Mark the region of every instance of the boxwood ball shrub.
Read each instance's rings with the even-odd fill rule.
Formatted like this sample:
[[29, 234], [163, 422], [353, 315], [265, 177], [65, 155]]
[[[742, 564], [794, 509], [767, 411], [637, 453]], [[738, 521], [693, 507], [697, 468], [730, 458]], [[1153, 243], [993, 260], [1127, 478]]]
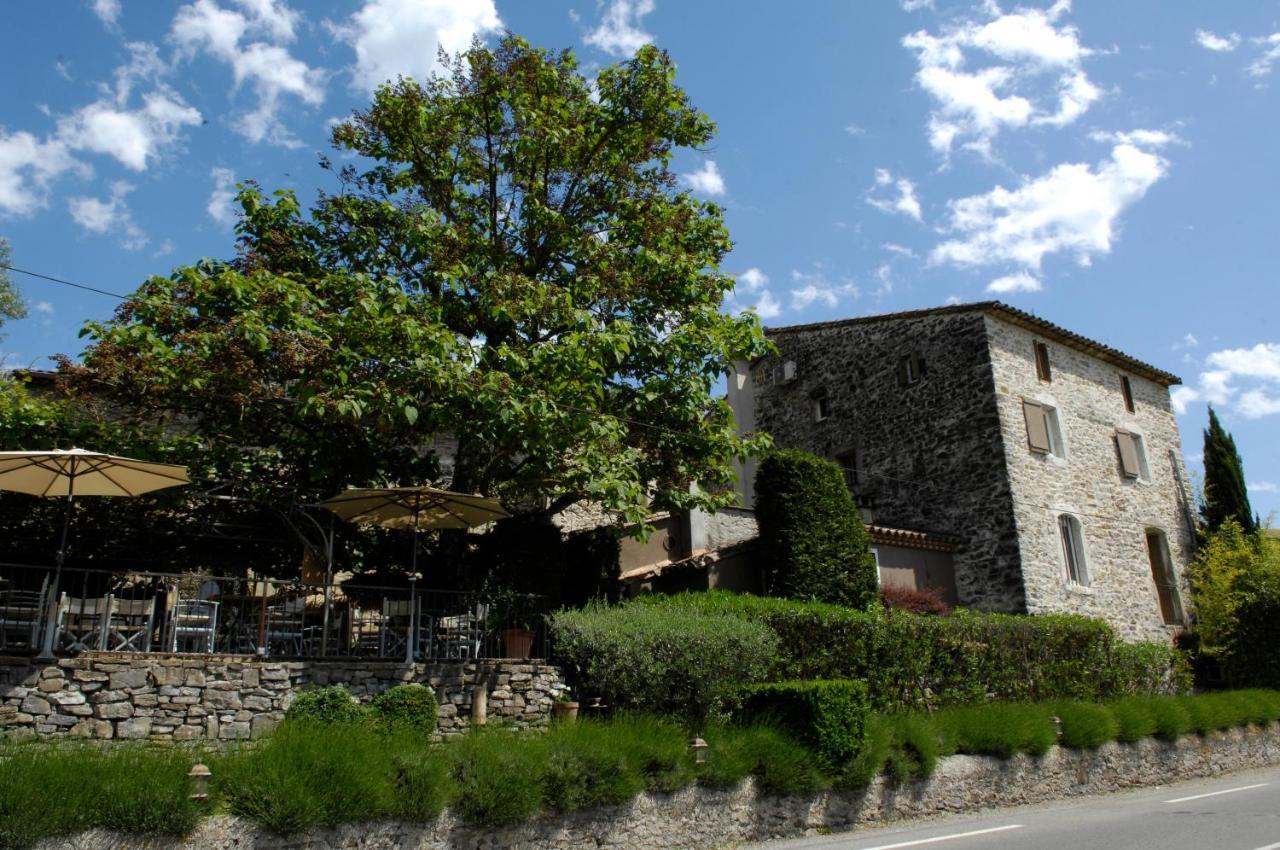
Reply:
[[818, 600], [864, 609], [878, 599], [878, 580], [869, 538], [840, 469], [823, 458], [799, 450], [777, 450], [766, 455], [760, 462], [755, 484], [757, 521], [770, 595]]
[[866, 686], [864, 682], [847, 680], [817, 680], [759, 684], [746, 688], [741, 711], [742, 718], [766, 719], [783, 727], [813, 748], [827, 766], [832, 768], [845, 764], [859, 753], [864, 742], [866, 722], [869, 709]]
[[341, 724], [358, 722], [367, 718], [367, 711], [345, 687], [335, 685], [305, 690], [297, 694], [286, 713], [286, 719], [301, 722], [316, 724]]
[[688, 610], [649, 605], [594, 603], [583, 609], [559, 611], [553, 618], [552, 631], [556, 655], [578, 679], [583, 693], [600, 696], [613, 707], [698, 719], [706, 716], [730, 697], [737, 685], [764, 679], [777, 660], [778, 640], [766, 625], [731, 614], [708, 613], [691, 616]]
[[374, 697], [371, 701], [369, 707], [374, 717], [389, 727], [398, 727], [428, 734], [436, 730], [438, 719], [438, 703], [432, 690], [424, 685], [415, 683], [394, 686]]

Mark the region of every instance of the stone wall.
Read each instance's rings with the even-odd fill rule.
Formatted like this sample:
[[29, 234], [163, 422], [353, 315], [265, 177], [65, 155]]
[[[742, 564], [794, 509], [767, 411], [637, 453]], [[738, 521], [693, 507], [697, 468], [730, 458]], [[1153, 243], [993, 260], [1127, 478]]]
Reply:
[[418, 682], [433, 688], [440, 703], [439, 726], [444, 735], [461, 733], [469, 726], [473, 690], [478, 681], [486, 684], [488, 717], [523, 727], [546, 724], [554, 697], [566, 689], [559, 668], [534, 661], [493, 661], [417, 664], [389, 661], [339, 660], [262, 660], [247, 656], [207, 656], [101, 653], [88, 653], [49, 664], [37, 664], [28, 659], [0, 658], [0, 734], [11, 736], [63, 736], [103, 738], [186, 740], [203, 739], [228, 740], [256, 738], [275, 727], [299, 691], [310, 686], [343, 684], [364, 701], [398, 683]]
[[1280, 728], [1273, 724], [1265, 729], [1236, 730], [1200, 738], [1191, 735], [1172, 744], [1151, 740], [1126, 745], [1110, 743], [1093, 752], [1053, 748], [1043, 757], [1018, 756], [1007, 761], [986, 757], [954, 756], [941, 760], [931, 779], [894, 786], [878, 779], [864, 791], [823, 793], [815, 796], [773, 797], [758, 795], [749, 780], [731, 791], [690, 788], [671, 794], [643, 794], [627, 805], [541, 819], [519, 827], [496, 830], [470, 829], [447, 813], [434, 823], [423, 825], [388, 822], [357, 824], [286, 838], [266, 834], [231, 816], [210, 817], [184, 840], [123, 838], [101, 831], [38, 843], [39, 850], [111, 850], [124, 846], [162, 850], [282, 850], [305, 847], [314, 850], [399, 850], [479, 850], [499, 847], [514, 850], [572, 850], [586, 846], [603, 850], [643, 850], [675, 847], [710, 848], [816, 832], [838, 831], [908, 818], [1026, 804], [1148, 786], [1280, 763]]
[[[1110, 621], [1126, 639], [1166, 640], [1174, 627], [1166, 626], [1160, 612], [1144, 535], [1149, 528], [1161, 531], [1167, 539], [1172, 561], [1186, 598], [1183, 572], [1193, 546], [1181, 493], [1190, 493], [1180, 462], [1180, 438], [1167, 387], [1045, 337], [990, 316], [986, 318], [1008, 469], [1013, 485], [1015, 511], [1029, 612], [1076, 612]], [[1063, 455], [1033, 453], [1028, 447], [1023, 399], [1054, 407], [1062, 433]], [[1068, 583], [1057, 517], [1066, 512], [1076, 517], [1082, 526], [1090, 582], [1085, 586]], [[1115, 440], [1117, 428], [1142, 435], [1149, 475], [1147, 480], [1125, 478], [1121, 473]], [[1038, 342], [1047, 345], [1051, 367], [1049, 382], [1038, 379], [1032, 346]], [[1121, 389], [1121, 376], [1129, 377], [1136, 412], [1127, 412]]]
[[[736, 411], [754, 411], [754, 425], [742, 422], [742, 427], [770, 432], [779, 446], [803, 449], [834, 460], [856, 456], [857, 493], [870, 503], [875, 524], [947, 534], [964, 541], [954, 558], [956, 588], [960, 604], [994, 611], [1023, 612], [1025, 608], [1018, 544], [982, 311], [974, 310], [903, 314], [770, 330], [769, 335], [780, 352], [752, 365], [748, 390], [731, 378], [728, 395]], [[923, 378], [904, 387], [897, 372], [901, 358], [914, 353], [925, 364]], [[813, 400], [818, 393], [826, 393], [827, 417], [818, 421]], [[742, 481], [746, 505], [753, 505], [753, 480]], [[794, 380], [784, 380], [782, 365], [795, 363]]]

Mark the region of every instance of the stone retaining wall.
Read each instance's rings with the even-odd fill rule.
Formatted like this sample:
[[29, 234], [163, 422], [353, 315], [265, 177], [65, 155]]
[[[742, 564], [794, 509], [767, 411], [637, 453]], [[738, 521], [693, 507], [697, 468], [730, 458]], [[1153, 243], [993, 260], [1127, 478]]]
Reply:
[[469, 725], [473, 689], [478, 682], [486, 686], [488, 715], [524, 727], [546, 724], [554, 697], [566, 688], [558, 668], [535, 661], [495, 661], [413, 664], [392, 661], [334, 660], [267, 660], [246, 656], [205, 656], [105, 653], [88, 653], [45, 665], [27, 659], [0, 658], [0, 735], [182, 740], [205, 739], [227, 740], [256, 738], [275, 727], [298, 691], [311, 685], [343, 684], [364, 701], [398, 683], [417, 682], [433, 687], [440, 702], [440, 729], [444, 735], [460, 733]]
[[121, 847], [181, 850], [398, 850], [403, 847], [418, 850], [555, 850], [586, 847], [620, 850], [717, 847], [826, 830], [837, 831], [913, 817], [1034, 803], [1208, 776], [1236, 770], [1280, 764], [1280, 726], [1273, 724], [1264, 729], [1235, 730], [1202, 738], [1191, 736], [1172, 744], [1150, 740], [1128, 745], [1112, 743], [1088, 753], [1055, 748], [1041, 758], [1019, 756], [1007, 761], [986, 757], [955, 756], [941, 760], [932, 778], [895, 787], [879, 779], [861, 792], [826, 793], [810, 797], [758, 797], [750, 780], [731, 790], [686, 789], [672, 794], [643, 794], [630, 804], [540, 820], [513, 829], [477, 830], [460, 824], [448, 814], [428, 826], [391, 822], [352, 825], [285, 838], [264, 833], [233, 816], [208, 817], [186, 840], [123, 838], [100, 830], [38, 844], [38, 850], [111, 850]]

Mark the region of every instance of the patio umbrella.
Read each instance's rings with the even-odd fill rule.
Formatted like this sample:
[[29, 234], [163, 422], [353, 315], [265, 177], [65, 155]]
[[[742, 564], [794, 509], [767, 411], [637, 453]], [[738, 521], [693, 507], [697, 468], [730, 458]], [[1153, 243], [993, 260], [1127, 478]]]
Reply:
[[[411, 615], [416, 617], [413, 604], [417, 569], [417, 532], [422, 529], [468, 529], [511, 516], [497, 501], [479, 496], [423, 486], [362, 489], [353, 487], [318, 504], [349, 522], [392, 529], [410, 529], [414, 534], [411, 561]], [[416, 624], [411, 620], [410, 628], [414, 639], [405, 643], [416, 643]], [[406, 651], [410, 661], [413, 653], [412, 647]]]
[[143, 461], [73, 448], [65, 450], [0, 452], [0, 491], [9, 491], [44, 497], [65, 497], [66, 505], [53, 582], [50, 591], [49, 618], [39, 659], [52, 659], [58, 587], [66, 554], [68, 534], [76, 496], [131, 497], [166, 488], [191, 483], [184, 466]]

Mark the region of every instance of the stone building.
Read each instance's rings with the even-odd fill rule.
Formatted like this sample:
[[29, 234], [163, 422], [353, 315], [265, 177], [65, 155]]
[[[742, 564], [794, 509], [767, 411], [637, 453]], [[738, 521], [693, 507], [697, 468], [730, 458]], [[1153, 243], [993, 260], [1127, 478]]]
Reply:
[[[743, 429], [769, 431], [779, 446], [805, 449], [838, 462], [874, 534], [884, 583], [939, 586], [962, 605], [986, 610], [1029, 613], [1070, 612], [1106, 618], [1128, 639], [1164, 639], [1183, 622], [1183, 570], [1193, 546], [1193, 524], [1179, 438], [1168, 390], [1178, 377], [1005, 304], [987, 302], [772, 329], [767, 332], [779, 353], [739, 367], [729, 383], [729, 400]], [[741, 498], [748, 509], [754, 500], [754, 463], [747, 463], [740, 475]]]

